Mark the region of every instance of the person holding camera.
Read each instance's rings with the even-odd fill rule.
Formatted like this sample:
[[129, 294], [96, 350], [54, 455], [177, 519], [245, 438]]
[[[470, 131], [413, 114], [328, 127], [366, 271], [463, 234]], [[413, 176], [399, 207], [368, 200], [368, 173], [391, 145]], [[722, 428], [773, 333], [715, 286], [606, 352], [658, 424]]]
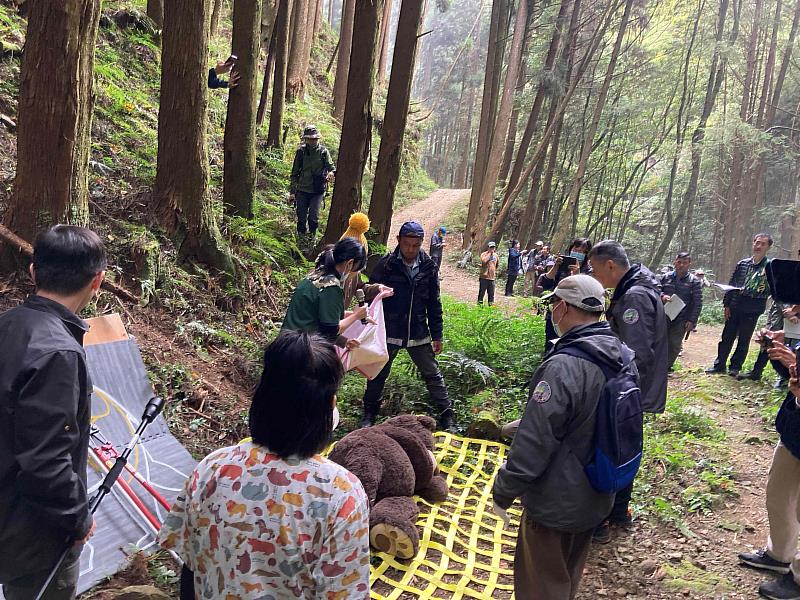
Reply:
[[[215, 67], [209, 69], [207, 85], [211, 89], [227, 88], [232, 89], [238, 86], [240, 75], [238, 71], [234, 68], [237, 58], [235, 55], [230, 55], [226, 61], [217, 63]], [[219, 76], [229, 72], [231, 73], [229, 80], [221, 79]]]
[[[766, 255], [773, 244], [773, 238], [767, 233], [759, 233], [754, 236], [752, 244], [752, 256], [738, 262], [728, 284], [734, 288], [727, 292], [723, 299], [725, 322], [715, 361], [705, 372], [709, 374], [723, 374], [727, 372], [734, 377], [738, 376], [749, 351], [749, 345], [759, 317], [765, 310], [770, 292], [765, 271], [768, 260]], [[736, 348], [728, 363], [728, 358], [735, 342]]]
[[290, 179], [289, 200], [295, 203], [297, 219], [297, 232], [300, 237], [309, 237], [312, 243], [319, 224], [319, 214], [325, 192], [328, 184], [334, 180], [336, 170], [329, 151], [325, 146], [320, 143], [321, 136], [317, 128], [311, 124], [304, 128], [303, 137], [303, 143], [295, 153]]
[[[767, 329], [771, 331], [778, 331], [783, 330], [785, 321], [796, 323], [800, 322], [800, 317], [798, 314], [799, 307], [791, 304], [774, 301], [768, 313], [767, 324]], [[764, 370], [769, 360], [768, 352], [768, 348], [762, 344], [758, 355], [751, 371], [737, 375], [737, 380], [745, 380], [760, 381]], [[786, 385], [786, 378], [780, 375], [774, 386], [777, 390]], [[786, 338], [784, 342], [792, 347], [798, 340]]]
[[668, 370], [672, 370], [675, 362], [682, 349], [683, 343], [695, 328], [702, 309], [702, 290], [701, 283], [689, 270], [691, 263], [691, 255], [687, 252], [679, 252], [674, 262], [674, 270], [661, 278], [661, 298], [665, 305], [673, 301], [675, 297], [679, 298], [685, 305], [678, 315], [668, 323]]
[[496, 274], [499, 258], [496, 252], [496, 242], [490, 241], [487, 245], [487, 250], [480, 254], [481, 264], [479, 278], [479, 285], [478, 304], [482, 306], [484, 297], [488, 294], [488, 306], [494, 305], [496, 278]]
[[776, 428], [779, 434], [779, 439], [770, 468], [766, 491], [766, 505], [769, 523], [769, 534], [764, 548], [751, 552], [743, 552], [738, 555], [739, 560], [744, 564], [754, 568], [781, 574], [781, 578], [762, 583], [759, 588], [761, 595], [773, 600], [800, 599], [800, 553], [798, 549], [798, 536], [800, 532], [800, 513], [798, 509], [798, 497], [800, 493], [800, 404], [800, 382], [798, 378], [798, 359], [800, 344], [793, 350], [785, 344], [784, 332], [762, 329], [756, 337], [756, 341], [766, 348], [773, 367], [780, 374], [789, 378], [789, 390], [776, 418]]
[[[588, 261], [588, 254], [592, 248], [592, 242], [587, 238], [576, 238], [571, 242], [567, 255], [559, 255], [551, 262], [543, 263], [550, 265], [549, 269], [540, 276], [537, 282], [537, 288], [545, 292], [554, 290], [560, 281], [566, 277], [580, 273], [589, 275], [592, 271]], [[551, 312], [549, 309], [546, 314], [545, 333], [545, 351], [551, 350], [558, 336], [553, 325]]]

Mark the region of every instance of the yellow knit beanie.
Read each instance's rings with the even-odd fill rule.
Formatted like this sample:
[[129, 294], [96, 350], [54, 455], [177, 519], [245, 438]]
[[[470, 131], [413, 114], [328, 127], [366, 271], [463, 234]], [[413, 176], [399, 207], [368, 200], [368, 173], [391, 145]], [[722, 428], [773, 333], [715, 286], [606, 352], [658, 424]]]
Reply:
[[367, 252], [368, 250], [368, 243], [364, 234], [368, 231], [370, 224], [369, 218], [366, 214], [359, 212], [355, 212], [349, 219], [348, 224], [348, 228], [341, 237], [340, 239], [350, 237], [359, 240], [364, 247]]

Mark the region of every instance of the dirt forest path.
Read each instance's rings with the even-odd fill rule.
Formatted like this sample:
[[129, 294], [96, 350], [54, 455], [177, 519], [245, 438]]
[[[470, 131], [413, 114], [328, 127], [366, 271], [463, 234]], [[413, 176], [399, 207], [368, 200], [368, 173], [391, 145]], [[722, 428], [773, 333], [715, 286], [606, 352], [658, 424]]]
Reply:
[[[610, 544], [592, 548], [578, 600], [609, 598], [671, 600], [677, 598], [749, 599], [758, 597], [757, 586], [771, 576], [738, 566], [736, 555], [741, 550], [763, 546], [768, 531], [764, 490], [776, 436], [770, 419], [761, 414], [770, 392], [769, 383], [738, 382], [727, 376], [708, 376], [702, 372], [714, 359], [722, 327], [701, 325], [685, 345], [678, 371], [670, 376], [669, 393], [671, 398], [688, 399], [690, 409], [712, 418], [725, 432], [725, 439], [716, 444], [700, 445], [700, 459], [719, 460], [729, 464], [735, 489], [733, 494], [721, 496], [707, 512], [684, 512], [675, 522], [652, 515], [636, 515], [633, 526], [627, 531], [615, 533]], [[396, 232], [404, 221], [412, 219], [421, 223], [426, 231], [425, 249], [429, 248], [430, 234], [458, 204], [468, 202], [469, 190], [439, 189], [424, 200], [406, 207], [394, 216], [392, 231]], [[443, 262], [442, 292], [465, 302], [476, 302], [477, 277], [454, 266], [454, 258], [460, 256], [460, 236], [449, 235], [448, 257]], [[657, 449], [666, 453], [657, 467], [677, 483], [678, 494], [686, 492], [697, 478], [692, 476], [694, 465], [670, 467], [668, 450]], [[517, 301], [499, 293], [496, 301], [501, 309], [514, 312]], [[668, 496], [665, 503], [680, 506], [680, 500]], [[670, 420], [668, 413], [655, 419]], [[752, 347], [751, 361], [757, 351]]]

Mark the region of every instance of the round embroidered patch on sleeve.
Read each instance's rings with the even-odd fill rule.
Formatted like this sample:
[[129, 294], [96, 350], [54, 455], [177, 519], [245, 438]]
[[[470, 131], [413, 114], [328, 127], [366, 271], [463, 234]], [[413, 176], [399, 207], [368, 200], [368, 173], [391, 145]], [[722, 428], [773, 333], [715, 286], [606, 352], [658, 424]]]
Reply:
[[545, 381], [540, 381], [536, 386], [532, 394], [532, 398], [538, 403], [543, 403], [547, 402], [550, 398], [552, 392], [550, 384]]
[[635, 324], [639, 319], [639, 314], [637, 310], [633, 308], [631, 308], [624, 311], [623, 316], [623, 321], [628, 324]]

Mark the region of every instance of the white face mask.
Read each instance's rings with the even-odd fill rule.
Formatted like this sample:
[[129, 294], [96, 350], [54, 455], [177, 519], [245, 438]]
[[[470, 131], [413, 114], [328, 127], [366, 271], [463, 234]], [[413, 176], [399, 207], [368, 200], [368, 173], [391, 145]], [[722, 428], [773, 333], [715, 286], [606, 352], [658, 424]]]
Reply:
[[336, 430], [339, 424], [340, 420], [340, 416], [339, 411], [337, 406], [334, 406], [333, 410], [332, 423], [332, 430]]
[[[551, 318], [554, 330], [556, 334], [559, 338], [562, 337], [563, 333], [554, 318], [554, 309], [551, 313], [553, 318]], [[563, 314], [562, 316], [562, 321], [563, 319]]]

